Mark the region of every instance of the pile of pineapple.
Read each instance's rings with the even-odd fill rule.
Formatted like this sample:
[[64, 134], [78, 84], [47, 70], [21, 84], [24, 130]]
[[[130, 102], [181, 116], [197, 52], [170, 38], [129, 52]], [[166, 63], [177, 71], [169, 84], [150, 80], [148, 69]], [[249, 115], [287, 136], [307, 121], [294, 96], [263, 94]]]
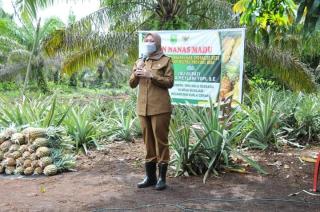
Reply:
[[[50, 138], [47, 133], [47, 129], [41, 128], [34, 128], [30, 127], [18, 132], [15, 129], [9, 128], [0, 133], [0, 174], [4, 173], [8, 175], [39, 175], [44, 174], [48, 176], [55, 175], [60, 170], [64, 167], [58, 167], [54, 162], [53, 150], [52, 145]], [[67, 165], [68, 163], [73, 165], [76, 163], [73, 161], [68, 161]], [[60, 164], [65, 164], [60, 161]], [[70, 160], [73, 160], [72, 156]]]

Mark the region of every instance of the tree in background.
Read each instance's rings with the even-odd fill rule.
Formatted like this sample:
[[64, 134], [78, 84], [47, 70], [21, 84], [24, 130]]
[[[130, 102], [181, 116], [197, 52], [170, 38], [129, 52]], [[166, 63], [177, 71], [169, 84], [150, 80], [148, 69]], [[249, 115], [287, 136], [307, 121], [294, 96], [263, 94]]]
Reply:
[[234, 4], [233, 9], [240, 17], [240, 24], [245, 25], [248, 30], [247, 37], [248, 39], [246, 51], [248, 59], [251, 63], [256, 65], [255, 68], [275, 77], [281, 83], [294, 90], [302, 90], [311, 92], [316, 90], [315, 77], [315, 71], [309, 60], [305, 60], [305, 55], [310, 54], [312, 58], [317, 58], [319, 46], [319, 36], [305, 36], [296, 24], [296, 17], [295, 17], [297, 6], [293, 0], [259, 0], [255, 1], [239, 0]]
[[48, 0], [15, 0], [12, 1], [15, 11], [15, 15], [22, 26], [18, 26], [14, 21], [6, 18], [0, 20], [0, 24], [1, 40], [3, 44], [0, 51], [5, 52], [8, 56], [6, 59], [6, 65], [0, 70], [0, 75], [12, 76], [16, 73], [25, 73], [24, 82], [22, 93], [25, 91], [30, 76], [36, 79], [39, 87], [43, 92], [47, 92], [48, 90], [44, 74], [45, 56], [42, 47], [43, 42], [47, 36], [58, 28], [63, 26], [63, 24], [58, 18], [52, 18], [41, 24], [41, 19], [37, 17], [37, 8], [44, 7], [53, 2]]
[[44, 65], [51, 60], [45, 60], [46, 57], [42, 49], [43, 42], [47, 36], [58, 28], [63, 26], [63, 22], [56, 18], [53, 18], [46, 20], [41, 27], [39, 21], [36, 27], [29, 19], [23, 19], [22, 26], [18, 26], [12, 19], [2, 18], [0, 21], [0, 44], [1, 42], [0, 52], [6, 56], [2, 62], [4, 66], [0, 71], [0, 75], [2, 79], [12, 77], [18, 75], [22, 76], [22, 75], [26, 76], [27, 69], [29, 69], [28, 77], [24, 77], [28, 80], [29, 77], [36, 80], [39, 87], [44, 92], [48, 91], [44, 71]]
[[[232, 3], [236, 1], [208, 0], [139, 0], [133, 1], [117, 0], [101, 0], [101, 8], [97, 11], [78, 21], [64, 29], [57, 30], [45, 44], [45, 51], [51, 56], [59, 53], [65, 56], [62, 68], [63, 73], [71, 75], [84, 67], [96, 64], [102, 60], [108, 62], [118, 59], [128, 58], [129, 63], [137, 58], [137, 30], [152, 29], [205, 29], [239, 27], [239, 16], [242, 23], [247, 23], [248, 32], [254, 36], [249, 36], [246, 51], [248, 60], [258, 66], [265, 68], [281, 82], [293, 90], [314, 91], [316, 86], [308, 66], [300, 61], [296, 55], [289, 51], [283, 51], [274, 41], [286, 44], [282, 35], [290, 30], [290, 26], [294, 23], [294, 14], [296, 6], [292, 0], [260, 0], [254, 1], [242, 0], [238, 1], [233, 8], [239, 14], [234, 14], [232, 10]], [[34, 8], [52, 4], [55, 0], [18, 0], [20, 11], [25, 11], [33, 17], [36, 12]]]
[[313, 32], [317, 30], [320, 30], [320, 0], [300, 0], [299, 3], [299, 7], [297, 11], [297, 16], [296, 23], [303, 22], [305, 32]]

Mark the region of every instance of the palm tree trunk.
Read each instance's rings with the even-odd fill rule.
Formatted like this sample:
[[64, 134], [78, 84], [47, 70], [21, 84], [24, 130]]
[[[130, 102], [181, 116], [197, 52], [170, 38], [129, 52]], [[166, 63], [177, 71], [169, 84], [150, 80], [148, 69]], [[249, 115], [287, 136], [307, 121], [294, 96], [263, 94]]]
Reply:
[[26, 74], [23, 88], [22, 93], [23, 96], [25, 93], [26, 87], [28, 83], [30, 73], [31, 69], [32, 58], [34, 57], [36, 53], [36, 49], [38, 48], [38, 44], [39, 34], [41, 18], [39, 18], [38, 21], [36, 30], [35, 34], [35, 38], [32, 49], [29, 59], [28, 63], [27, 70]]

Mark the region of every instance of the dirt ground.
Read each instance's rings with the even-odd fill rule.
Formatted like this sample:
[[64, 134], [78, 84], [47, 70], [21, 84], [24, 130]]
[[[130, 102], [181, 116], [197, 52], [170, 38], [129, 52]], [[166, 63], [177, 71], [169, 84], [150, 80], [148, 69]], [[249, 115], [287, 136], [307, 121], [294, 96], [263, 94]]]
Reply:
[[263, 177], [254, 172], [247, 174], [242, 174], [231, 172], [223, 173], [218, 177], [212, 177], [203, 185], [201, 176], [183, 177], [173, 177], [173, 172], [169, 173], [168, 183], [169, 187], [163, 191], [157, 191], [152, 188], [140, 189], [136, 188], [136, 183], [143, 178], [143, 159], [144, 151], [142, 141], [138, 140], [134, 143], [117, 142], [108, 145], [102, 150], [90, 152], [90, 157], [81, 156], [77, 159], [78, 167], [76, 172], [70, 172], [50, 177], [14, 177], [0, 176], [0, 211], [105, 211], [126, 211], [130, 210], [141, 211], [320, 211], [320, 196], [312, 196], [303, 192], [293, 196], [288, 195], [304, 190], [311, 190], [314, 164], [299, 160], [300, 150], [294, 149], [287, 149], [283, 152], [273, 153], [253, 151], [249, 153], [271, 174]]

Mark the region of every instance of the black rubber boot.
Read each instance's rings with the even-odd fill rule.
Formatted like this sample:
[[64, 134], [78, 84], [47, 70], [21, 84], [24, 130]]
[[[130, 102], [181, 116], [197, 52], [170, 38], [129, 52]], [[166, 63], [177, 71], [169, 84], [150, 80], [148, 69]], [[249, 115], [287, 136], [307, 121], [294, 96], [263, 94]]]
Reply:
[[146, 175], [142, 182], [141, 182], [137, 184], [138, 188], [145, 188], [147, 187], [156, 185], [157, 181], [156, 172], [156, 162], [146, 162], [145, 165], [145, 169]]
[[159, 178], [155, 187], [156, 190], [162, 190], [166, 188], [167, 187], [166, 182], [166, 178], [167, 168], [168, 164], [166, 163], [160, 163], [158, 164], [159, 172]]

